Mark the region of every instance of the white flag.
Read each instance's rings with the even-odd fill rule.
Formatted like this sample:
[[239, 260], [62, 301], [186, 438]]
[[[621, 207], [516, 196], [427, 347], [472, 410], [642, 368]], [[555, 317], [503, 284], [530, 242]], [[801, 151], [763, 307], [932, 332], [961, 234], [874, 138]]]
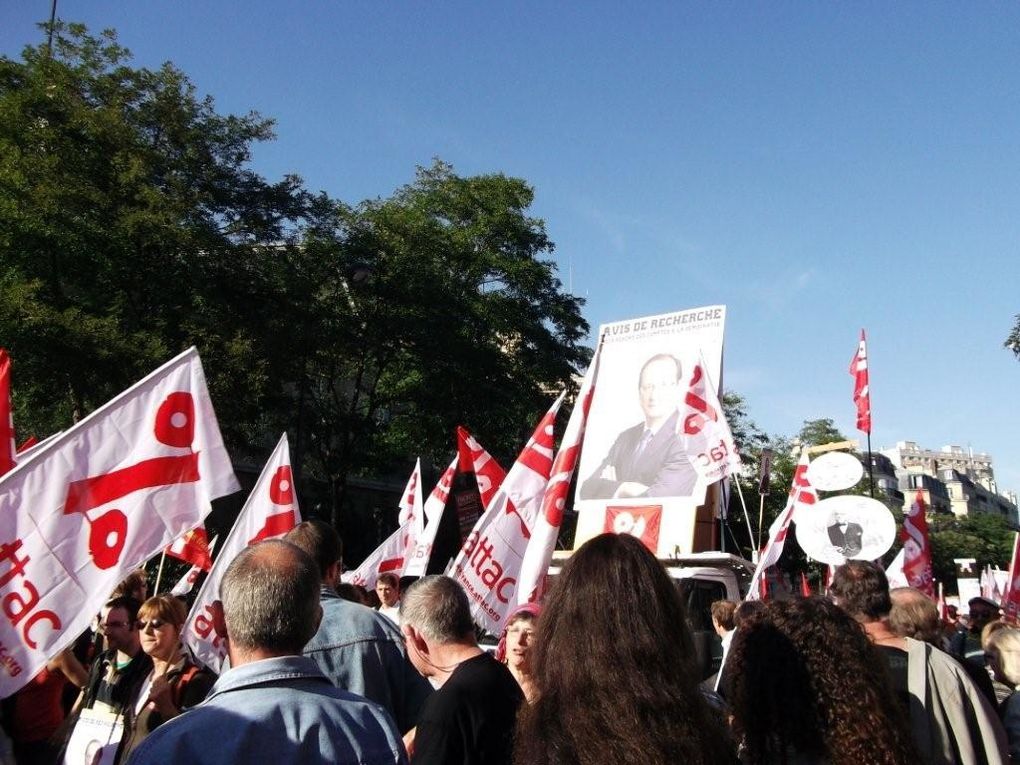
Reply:
[[6, 619], [0, 619], [0, 696], [8, 696], [31, 679], [50, 659], [84, 630], [118, 583], [131, 571], [180, 535], [199, 524], [209, 511], [212, 499], [231, 493], [238, 488], [209, 397], [198, 352], [192, 347], [54, 439], [0, 479], [0, 599]]
[[547, 570], [551, 560], [559, 532], [569, 487], [577, 464], [595, 388], [602, 346], [601, 340], [582, 382], [577, 399], [566, 427], [562, 442], [553, 464], [550, 479], [544, 492], [541, 511], [537, 516], [521, 566], [521, 571], [517, 589], [517, 600], [519, 604], [540, 601], [543, 595]]
[[682, 436], [686, 438], [687, 452], [695, 469], [707, 484], [723, 479], [740, 470], [740, 458], [715, 387], [710, 378], [705, 361], [699, 351], [699, 362], [694, 367], [685, 397], [683, 415], [678, 428]]
[[342, 573], [341, 578], [343, 582], [364, 587], [369, 590], [375, 589], [379, 574], [387, 572], [394, 573], [399, 577], [404, 567], [404, 528], [398, 528], [364, 560], [356, 570]]
[[774, 521], [769, 530], [769, 539], [763, 551], [753, 576], [745, 600], [763, 599], [761, 590], [767, 569], [777, 563], [780, 558], [784, 548], [791, 521], [798, 508], [817, 504], [817, 496], [807, 477], [807, 473], [810, 462], [806, 451], [803, 451], [796, 468], [787, 504], [785, 508]]
[[228, 566], [240, 552], [250, 545], [263, 540], [282, 536], [300, 522], [297, 497], [293, 484], [288, 441], [284, 433], [259, 477], [250, 496], [245, 503], [196, 599], [183, 630], [182, 639], [198, 659], [217, 674], [221, 674], [227, 657], [226, 647], [222, 639], [213, 629], [212, 604], [220, 598], [220, 585]]
[[553, 430], [556, 414], [565, 394], [561, 393], [536, 428], [531, 438], [503, 481], [499, 490], [477, 523], [447, 573], [459, 582], [467, 593], [475, 622], [494, 635], [501, 633], [506, 616], [518, 604], [517, 585], [522, 563], [536, 518], [540, 511], [552, 467], [553, 455]]
[[909, 586], [904, 569], [905, 548], [901, 548], [900, 550], [888, 566], [885, 571], [887, 579], [890, 589]]
[[459, 457], [455, 456], [449, 466], [444, 472], [424, 505], [424, 515], [426, 522], [424, 529], [414, 546], [405, 562], [404, 576], [424, 576], [428, 565], [436, 535], [447, 503], [458, 464]]

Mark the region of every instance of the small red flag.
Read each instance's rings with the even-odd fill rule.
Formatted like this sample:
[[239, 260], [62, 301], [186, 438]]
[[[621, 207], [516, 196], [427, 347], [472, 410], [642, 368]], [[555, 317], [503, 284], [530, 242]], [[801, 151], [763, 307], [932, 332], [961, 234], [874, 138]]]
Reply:
[[212, 568], [212, 560], [206, 532], [204, 526], [198, 526], [183, 535], [165, 548], [166, 554], [189, 563], [207, 572]]
[[1020, 611], [1020, 584], [1017, 580], [1020, 576], [1020, 533], [1015, 535], [1013, 551], [1009, 572], [1009, 580], [1007, 584], [1006, 593], [1003, 599], [1002, 606], [1004, 613], [1004, 620], [1011, 624], [1017, 624], [1017, 616]]
[[904, 519], [900, 536], [904, 543], [904, 557], [903, 570], [909, 585], [920, 590], [933, 599], [935, 596], [931, 557], [931, 549], [925, 512], [926, 508], [922, 491], [916, 493], [915, 499]]
[[805, 597], [811, 597], [813, 593], [812, 592], [807, 579], [805, 573], [801, 572], [801, 595]]
[[857, 410], [856, 426], [858, 430], [870, 434], [871, 430], [871, 411], [869, 379], [865, 332], [862, 328], [858, 349], [851, 361], [849, 371], [855, 380], [853, 399]]

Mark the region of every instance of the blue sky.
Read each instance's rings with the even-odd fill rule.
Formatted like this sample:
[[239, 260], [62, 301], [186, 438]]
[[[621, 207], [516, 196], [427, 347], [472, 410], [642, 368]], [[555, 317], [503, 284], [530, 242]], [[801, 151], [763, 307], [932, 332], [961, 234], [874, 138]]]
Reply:
[[[281, 2], [59, 0], [59, 17], [115, 29], [141, 66], [173, 61], [226, 113], [254, 109], [277, 120], [278, 140], [257, 150], [255, 168], [271, 179], [294, 171], [310, 186], [349, 202], [388, 194], [413, 178], [414, 167], [439, 155], [462, 174], [501, 172], [527, 179], [536, 189], [535, 213], [547, 222], [564, 283], [588, 301], [584, 314], [594, 328], [603, 322], [715, 303], [727, 304], [725, 383], [745, 396], [756, 423], [771, 433], [794, 434], [806, 418], [831, 417], [845, 433], [855, 432], [848, 366], [861, 326], [868, 330], [876, 449], [907, 439], [933, 449], [952, 443], [992, 454], [1001, 488], [1020, 489], [1020, 363], [1001, 345], [1020, 309], [1018, 251], [1020, 235], [1020, 5], [1001, 3], [662, 3], [434, 2]], [[21, 0], [0, 6], [0, 54], [17, 57], [22, 47], [43, 37], [33, 24], [48, 17], [51, 0]]]

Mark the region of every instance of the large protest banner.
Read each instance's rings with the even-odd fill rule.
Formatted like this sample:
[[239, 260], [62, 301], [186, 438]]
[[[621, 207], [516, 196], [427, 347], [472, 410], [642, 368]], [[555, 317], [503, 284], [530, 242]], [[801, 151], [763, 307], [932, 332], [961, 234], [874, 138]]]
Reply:
[[237, 490], [238, 485], [220, 435], [197, 351], [192, 347], [53, 440], [0, 479], [0, 600], [4, 618], [0, 620], [0, 696], [8, 696], [33, 678], [49, 659], [80, 634], [125, 574], [198, 523], [209, 513], [211, 500]]
[[[660, 555], [693, 551], [698, 510], [706, 501], [708, 481], [692, 462], [694, 443], [684, 431], [685, 400], [698, 366], [717, 387], [721, 380], [726, 306], [716, 305], [611, 323], [599, 328], [602, 346], [598, 377], [581, 451], [574, 508], [579, 514], [575, 546], [604, 531], [637, 533]], [[655, 535], [648, 534], [650, 517], [659, 525]]]

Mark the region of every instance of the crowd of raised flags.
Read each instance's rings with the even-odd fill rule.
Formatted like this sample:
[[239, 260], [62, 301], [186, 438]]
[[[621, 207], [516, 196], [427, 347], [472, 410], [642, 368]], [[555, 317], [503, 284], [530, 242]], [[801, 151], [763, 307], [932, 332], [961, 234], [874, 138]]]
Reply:
[[[239, 488], [219, 432], [197, 351], [192, 347], [71, 428], [37, 444], [33, 438], [17, 450], [10, 402], [11, 360], [0, 348], [0, 599], [6, 619], [0, 619], [0, 697], [14, 692], [86, 628], [110, 591], [127, 573], [161, 551], [193, 566], [171, 592], [186, 595], [202, 572], [207, 573], [182, 635], [196, 657], [218, 673], [227, 656], [210, 611], [225, 568], [242, 549], [258, 541], [282, 536], [301, 521], [286, 434], [281, 437], [214, 561], [203, 523], [213, 500]], [[372, 589], [380, 572], [419, 577], [427, 571], [444, 512], [455, 512], [463, 545], [445, 569], [468, 593], [477, 625], [498, 635], [509, 612], [521, 604], [540, 600], [559, 531], [598, 378], [601, 343], [585, 376], [559, 448], [555, 450], [554, 423], [565, 394], [558, 395], [509, 471], [505, 471], [464, 427], [457, 428], [458, 452], [426, 499], [419, 460], [401, 496], [397, 529], [355, 569], [344, 574], [343, 581]], [[678, 436], [686, 439], [691, 462], [706, 484], [725, 480], [740, 470], [740, 458], [703, 358], [693, 368], [682, 404]], [[808, 478], [808, 452], [800, 456], [785, 508], [772, 523], [746, 598], [768, 598], [768, 571], [780, 560], [791, 524], [819, 500]], [[903, 550], [890, 567], [890, 577], [936, 597], [923, 495], [919, 491], [902, 527]], [[864, 330], [851, 365], [858, 429], [871, 435], [871, 406]], [[1020, 599], [1016, 550], [1009, 575], [987, 575], [988, 598], [1002, 602], [1008, 618], [1015, 618]], [[459, 477], [469, 473], [477, 502], [450, 502]], [[767, 492], [768, 476], [762, 475], [760, 491]], [[804, 577], [800, 589], [811, 592]]]

